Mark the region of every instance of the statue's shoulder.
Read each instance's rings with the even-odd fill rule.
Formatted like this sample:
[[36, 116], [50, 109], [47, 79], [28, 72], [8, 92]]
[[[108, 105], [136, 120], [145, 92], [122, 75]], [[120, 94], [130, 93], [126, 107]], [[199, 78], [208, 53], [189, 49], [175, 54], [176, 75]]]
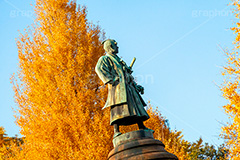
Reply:
[[108, 59], [110, 57], [108, 55], [104, 55], [99, 58], [105, 59]]
[[110, 57], [107, 55], [103, 55], [105, 56], [101, 56], [99, 59], [99, 61], [111, 61]]

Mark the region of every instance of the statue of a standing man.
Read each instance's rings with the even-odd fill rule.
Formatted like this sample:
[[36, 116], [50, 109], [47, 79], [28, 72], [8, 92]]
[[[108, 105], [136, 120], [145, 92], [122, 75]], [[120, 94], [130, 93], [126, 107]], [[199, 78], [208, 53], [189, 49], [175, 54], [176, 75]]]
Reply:
[[132, 72], [131, 67], [127, 66], [126, 63], [117, 56], [118, 50], [117, 41], [110, 39], [103, 41], [102, 43], [107, 54], [101, 57], [100, 57], [97, 63], [95, 70], [99, 77], [104, 83], [108, 85], [108, 97], [105, 106], [102, 108], [111, 107], [110, 124], [114, 126], [114, 138], [122, 133], [119, 130], [119, 125], [131, 125], [137, 123], [140, 130], [141, 129], [149, 129], [143, 125], [143, 121], [149, 119], [149, 116], [144, 108], [146, 105], [140, 94], [141, 93], [142, 95], [144, 90], [142, 86], [136, 84], [132, 75], [131, 74]]

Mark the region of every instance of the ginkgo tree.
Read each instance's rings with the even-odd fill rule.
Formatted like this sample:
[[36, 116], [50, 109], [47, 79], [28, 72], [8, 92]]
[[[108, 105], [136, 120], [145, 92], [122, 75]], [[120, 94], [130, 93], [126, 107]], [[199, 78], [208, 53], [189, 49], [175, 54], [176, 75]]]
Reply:
[[3, 147], [4, 141], [4, 136], [6, 135], [5, 132], [6, 132], [4, 128], [0, 126], [0, 148]]
[[225, 80], [221, 87], [221, 90], [224, 98], [228, 100], [229, 103], [223, 107], [230, 120], [226, 125], [222, 127], [222, 131], [223, 131], [222, 135], [225, 140], [227, 145], [229, 149], [229, 158], [233, 159], [234, 160], [239, 160], [240, 158], [240, 94], [239, 90], [240, 88], [239, 84], [240, 80], [240, 57], [239, 53], [240, 43], [240, 4], [239, 0], [234, 0], [233, 3], [234, 8], [233, 11], [235, 18], [236, 23], [234, 27], [230, 28], [236, 35], [235, 41], [233, 42], [234, 46], [234, 48], [230, 51], [226, 49], [224, 52], [227, 58], [227, 63], [224, 67], [222, 74]]
[[28, 159], [80, 159], [84, 157], [87, 159], [93, 159], [106, 155], [110, 150], [111, 146], [107, 145], [108, 141], [103, 141], [112, 135], [106, 129], [105, 113], [100, 109], [103, 106], [106, 88], [99, 89], [100, 81], [96, 75], [94, 69], [97, 59], [105, 53], [101, 45], [101, 41], [104, 37], [104, 34], [99, 27], [88, 22], [87, 17], [86, 8], [77, 5], [75, 1], [63, 0], [36, 0], [35, 9], [35, 23], [22, 34], [17, 41], [18, 52], [19, 56], [19, 71], [13, 76], [12, 81], [15, 93], [15, 99], [18, 105], [17, 122], [21, 129], [20, 133], [25, 137], [24, 144], [21, 148]]

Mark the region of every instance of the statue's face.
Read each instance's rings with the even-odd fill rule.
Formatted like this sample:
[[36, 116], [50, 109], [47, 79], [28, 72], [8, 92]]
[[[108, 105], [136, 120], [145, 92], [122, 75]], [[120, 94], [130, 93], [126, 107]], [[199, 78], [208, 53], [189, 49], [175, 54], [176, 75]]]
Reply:
[[113, 49], [115, 54], [119, 53], [118, 52], [118, 48], [120, 47], [117, 46], [117, 42], [115, 41], [113, 41], [112, 45], [112, 49]]

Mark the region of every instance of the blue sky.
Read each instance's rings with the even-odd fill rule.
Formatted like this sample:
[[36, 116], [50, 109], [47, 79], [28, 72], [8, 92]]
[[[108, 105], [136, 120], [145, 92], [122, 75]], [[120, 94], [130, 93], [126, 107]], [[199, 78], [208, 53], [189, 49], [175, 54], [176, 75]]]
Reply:
[[[159, 108], [160, 112], [170, 121], [170, 128], [182, 131], [186, 140], [195, 141], [201, 136], [205, 142], [213, 144], [219, 144], [224, 141], [218, 138], [221, 131], [222, 123], [229, 121], [220, 107], [228, 102], [222, 98], [218, 85], [222, 84], [221, 68], [225, 63], [225, 58], [218, 46], [219, 45], [225, 48], [231, 48], [234, 35], [229, 29], [233, 25], [234, 17], [231, 11], [230, 0], [212, 0], [208, 1], [194, 0], [133, 0], [129, 1], [125, 0], [78, 0], [77, 3], [86, 5], [88, 9], [88, 17], [89, 21], [100, 25], [102, 29], [106, 32], [106, 37], [114, 39], [119, 43], [119, 54], [129, 65], [133, 57], [137, 58], [133, 68], [137, 81], [145, 87], [145, 94], [143, 97], [146, 101], [150, 100], [152, 105]], [[25, 27], [32, 25], [33, 19], [33, 8], [29, 5], [35, 1], [26, 0], [22, 1], [12, 0], [0, 0], [0, 49], [0, 122], [0, 126], [5, 127], [8, 135], [13, 136], [18, 133], [19, 129], [14, 122], [15, 121], [11, 107], [16, 108], [13, 97], [12, 87], [9, 79], [13, 73], [17, 71], [18, 66], [17, 49], [15, 41], [19, 34], [18, 29], [21, 33]]]

